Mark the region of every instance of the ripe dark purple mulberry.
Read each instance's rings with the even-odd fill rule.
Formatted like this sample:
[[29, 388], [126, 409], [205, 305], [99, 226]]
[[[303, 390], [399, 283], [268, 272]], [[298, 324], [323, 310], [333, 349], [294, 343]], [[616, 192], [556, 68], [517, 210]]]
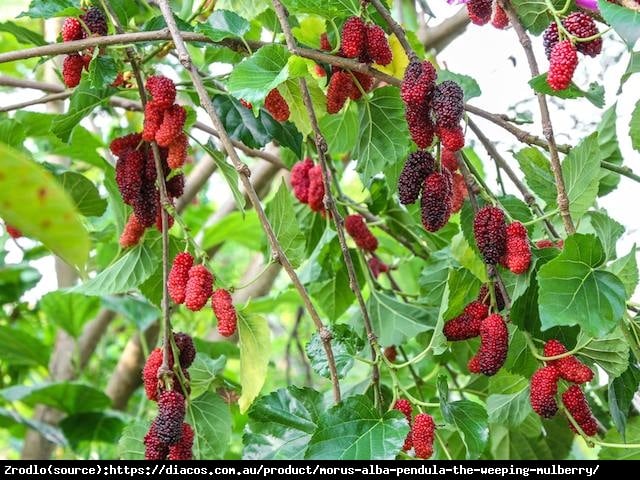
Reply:
[[94, 34], [99, 36], [103, 36], [107, 35], [108, 31], [107, 22], [105, 17], [103, 13], [98, 7], [93, 6], [88, 9], [86, 13], [79, 18], [86, 24], [86, 25], [90, 32]]
[[477, 246], [484, 259], [485, 263], [494, 265], [498, 263], [505, 253], [506, 247], [506, 227], [504, 213], [498, 208], [491, 206], [485, 206], [478, 211], [474, 220], [474, 235]]
[[463, 92], [458, 84], [450, 80], [446, 80], [435, 87], [431, 104], [436, 118], [436, 126], [444, 128], [454, 128], [458, 126], [463, 116], [464, 110]]
[[[573, 12], [564, 19], [562, 23], [569, 33], [579, 38], [587, 38], [598, 34], [599, 32], [594, 20], [587, 14], [580, 12]], [[586, 42], [576, 42], [576, 47], [579, 52], [589, 56], [594, 57], [601, 53], [602, 47], [602, 37]]]
[[185, 397], [175, 390], [161, 392], [158, 398], [158, 415], [153, 423], [155, 427], [158, 439], [170, 446], [176, 444], [180, 440], [182, 433], [182, 427], [185, 416]]
[[452, 185], [451, 175], [446, 169], [441, 172], [432, 172], [425, 181], [421, 198], [421, 215], [423, 225], [427, 231], [434, 232], [443, 227], [448, 221], [451, 213]]
[[405, 205], [414, 203], [418, 198], [422, 189], [425, 180], [428, 175], [434, 171], [434, 160], [431, 154], [428, 152], [420, 150], [410, 154], [407, 159], [398, 180], [398, 191], [400, 202]]

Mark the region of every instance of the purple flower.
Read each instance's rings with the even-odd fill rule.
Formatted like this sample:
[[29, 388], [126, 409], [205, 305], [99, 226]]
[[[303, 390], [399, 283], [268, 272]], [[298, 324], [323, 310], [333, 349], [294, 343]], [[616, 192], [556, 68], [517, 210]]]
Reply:
[[597, 0], [576, 0], [577, 5], [583, 8], [596, 11], [598, 10]]

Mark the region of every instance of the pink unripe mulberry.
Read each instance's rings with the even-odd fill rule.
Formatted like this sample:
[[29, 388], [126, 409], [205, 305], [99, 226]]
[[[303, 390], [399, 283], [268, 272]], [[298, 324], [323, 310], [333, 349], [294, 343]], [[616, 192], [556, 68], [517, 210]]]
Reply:
[[177, 139], [182, 132], [186, 118], [186, 110], [181, 105], [172, 105], [169, 109], [165, 110], [162, 121], [155, 135], [155, 139], [160, 147], [168, 147], [173, 141]]
[[393, 408], [403, 413], [407, 420], [410, 430], [405, 439], [403, 447], [402, 446], [403, 451], [409, 451], [412, 447], [412, 436], [411, 429], [413, 408], [411, 404], [408, 400], [402, 398], [397, 400]]

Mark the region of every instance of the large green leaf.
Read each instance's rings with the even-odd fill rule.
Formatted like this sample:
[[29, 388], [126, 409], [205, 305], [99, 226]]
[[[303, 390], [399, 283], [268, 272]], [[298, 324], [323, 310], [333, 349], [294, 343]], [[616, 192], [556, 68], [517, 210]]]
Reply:
[[[353, 332], [347, 325], [341, 324], [335, 324], [330, 329], [332, 334], [331, 345], [337, 371], [338, 378], [343, 378], [353, 365], [355, 355], [363, 349], [364, 345], [364, 341]], [[330, 372], [326, 352], [319, 334], [315, 332], [306, 347], [306, 351], [312, 367], [317, 374], [326, 378], [330, 378]]]
[[255, 251], [260, 251], [266, 242], [265, 236], [261, 228], [259, 219], [254, 210], [250, 210], [243, 216], [241, 212], [232, 212], [224, 217], [219, 221], [205, 229], [202, 244], [202, 248], [209, 249], [223, 243], [237, 243]]
[[[629, 420], [626, 431], [626, 441], [619, 432], [613, 429], [609, 430], [603, 440], [608, 443], [619, 444], [629, 443], [640, 444], [640, 417], [636, 416]], [[625, 448], [603, 447], [599, 453], [600, 460], [640, 460], [640, 448]]]
[[49, 359], [49, 348], [38, 339], [17, 328], [13, 328], [8, 326], [0, 325], [0, 358], [10, 365], [42, 366], [46, 367]]
[[309, 388], [300, 388], [291, 386], [286, 389], [280, 389], [257, 400], [249, 411], [249, 418], [243, 439], [244, 446], [243, 459], [254, 460], [303, 460], [312, 435], [316, 429], [319, 417], [330, 407], [320, 393]]
[[231, 432], [232, 420], [229, 407], [215, 392], [208, 392], [191, 402], [187, 421], [192, 427], [195, 433], [193, 448], [194, 459], [201, 460], [221, 459], [223, 455], [228, 449], [231, 438]]
[[188, 369], [190, 376], [190, 385], [191, 389], [190, 398], [193, 399], [197, 398], [209, 390], [211, 384], [215, 381], [217, 376], [224, 368], [227, 359], [222, 355], [214, 359], [199, 351], [193, 363]]
[[36, 269], [27, 264], [28, 257], [26, 255], [23, 263], [17, 264], [7, 264], [0, 267], [0, 304], [15, 302], [19, 301], [22, 295], [27, 291], [36, 286], [42, 277], [41, 273]]
[[101, 89], [109, 86], [116, 80], [118, 73], [118, 66], [115, 60], [111, 57], [107, 55], [99, 55], [91, 61], [89, 68], [89, 82], [92, 89]]
[[[580, 356], [588, 358], [596, 363], [609, 375], [610, 379], [617, 377], [626, 371], [628, 367], [629, 347], [622, 331], [618, 327], [610, 333], [593, 339], [580, 351]], [[588, 340], [587, 336], [583, 334], [578, 337], [577, 344], [582, 345], [586, 344]]]
[[[632, 141], [632, 145], [635, 150], [640, 151], [640, 99], [636, 104], [636, 105], [632, 113], [631, 120], [629, 126], [629, 134]], [[638, 53], [639, 58], [640, 57], [640, 53]]]
[[22, 13], [17, 17], [27, 16], [31, 18], [41, 18], [46, 19], [54, 17], [71, 16], [78, 16], [83, 14], [78, 1], [72, 0], [31, 0], [28, 11]]
[[382, 345], [389, 345], [402, 344], [408, 339], [415, 337], [418, 333], [434, 328], [436, 320], [428, 315], [424, 308], [410, 304], [379, 291], [373, 289], [367, 303], [367, 307], [374, 332]]
[[82, 328], [87, 321], [95, 317], [100, 305], [100, 300], [96, 297], [90, 297], [77, 293], [58, 291], [48, 293], [40, 300], [40, 307], [47, 320], [52, 322], [62, 328], [72, 336], [77, 338], [82, 331]]
[[352, 103], [349, 107], [345, 109], [340, 113], [333, 115], [325, 115], [319, 122], [320, 128], [328, 144], [328, 151], [334, 154], [351, 151], [354, 147], [358, 138], [359, 125], [356, 105]]
[[[619, 147], [616, 130], [616, 122], [617, 118], [616, 109], [617, 104], [614, 104], [602, 114], [602, 118], [597, 128], [598, 136], [598, 142], [600, 153], [600, 160], [609, 162], [619, 166], [623, 164], [623, 158]], [[608, 194], [616, 188], [620, 180], [620, 175], [605, 169], [601, 169], [599, 190], [598, 195], [601, 196]]]
[[57, 177], [58, 180], [71, 197], [82, 215], [99, 217], [105, 212], [107, 205], [107, 201], [100, 197], [98, 190], [92, 182], [82, 174], [74, 172], [68, 171]]
[[248, 21], [232, 11], [222, 10], [216, 9], [209, 18], [206, 23], [198, 23], [196, 27], [196, 32], [202, 33], [215, 42], [228, 38], [241, 38], [249, 31], [250, 25]]
[[131, 423], [125, 427], [118, 442], [118, 457], [122, 460], [144, 460], [145, 456], [145, 447], [142, 440], [148, 431], [149, 430], [150, 422], [146, 420], [142, 420]]
[[0, 23], [0, 32], [6, 32], [11, 34], [21, 43], [39, 46], [46, 45], [47, 43], [42, 35], [10, 21]]
[[[308, 136], [312, 131], [311, 123], [301, 92], [298, 81], [294, 79], [288, 79], [277, 88], [288, 104], [290, 112], [289, 121], [292, 122], [303, 136]], [[326, 101], [325, 95], [315, 82], [309, 82], [306, 88], [308, 88], [316, 116], [319, 120], [327, 116], [325, 107]]]
[[83, 267], [88, 257], [90, 245], [88, 235], [74, 204], [62, 187], [57, 183], [52, 175], [20, 152], [4, 144], [0, 144], [0, 216], [8, 223], [22, 231], [26, 236], [39, 240], [48, 248], [72, 265], [79, 267]]
[[618, 277], [624, 285], [627, 296], [628, 299], [632, 297], [638, 284], [639, 276], [636, 255], [636, 247], [635, 243], [628, 254], [619, 258], [610, 264], [606, 269]]
[[267, 321], [262, 317], [255, 315], [238, 315], [238, 326], [240, 357], [240, 365], [242, 393], [238, 401], [239, 408], [242, 413], [246, 412], [259, 393], [265, 381], [270, 353], [271, 343], [269, 327]]
[[605, 261], [613, 260], [616, 256], [616, 244], [619, 239], [624, 233], [625, 227], [602, 211], [592, 211], [588, 213], [590, 221], [599, 239], [602, 244], [605, 255]]
[[640, 23], [640, 12], [626, 7], [620, 6], [604, 0], [598, 0], [598, 5], [600, 12], [605, 20], [620, 36], [627, 45], [630, 51], [640, 37], [640, 28], [637, 27]]
[[357, 143], [353, 155], [357, 162], [356, 169], [361, 175], [365, 186], [369, 184], [373, 176], [379, 173], [389, 165], [393, 165], [405, 158], [408, 148], [407, 143], [408, 133], [404, 113], [404, 107], [397, 88], [390, 86], [376, 89], [371, 99], [360, 106], [360, 130]]
[[600, 173], [600, 162], [598, 140], [597, 132], [584, 139], [575, 147], [570, 152], [562, 163], [562, 171], [567, 194], [570, 204], [570, 212], [575, 222], [583, 215], [594, 203], [598, 192]]
[[305, 257], [305, 239], [297, 220], [296, 216], [292, 214], [294, 207], [291, 191], [282, 179], [279, 189], [271, 201], [267, 204], [266, 211], [266, 215], [281, 246], [283, 251], [288, 258], [294, 268], [299, 267]]
[[614, 275], [600, 268], [605, 260], [604, 251], [598, 238], [593, 235], [576, 234], [567, 238], [562, 252], [557, 257], [541, 267], [538, 274], [539, 292], [539, 311], [543, 331], [555, 326], [579, 324], [585, 332], [594, 337], [600, 337], [611, 331], [623, 316], [626, 296], [623, 283]]
[[590, 84], [588, 91], [583, 91], [572, 82], [565, 90], [555, 90], [550, 87], [547, 81], [548, 73], [543, 73], [533, 78], [529, 81], [529, 85], [537, 92], [563, 99], [568, 99], [585, 98], [591, 102], [595, 107], [602, 108], [604, 105], [604, 90], [603, 86], [597, 83]]
[[357, 15], [360, 9], [360, 4], [359, 0], [324, 0], [320, 1], [316, 0], [283, 0], [282, 2], [290, 13], [311, 14], [315, 14], [327, 18], [345, 17], [353, 15]]
[[532, 411], [529, 400], [529, 383], [527, 379], [521, 376], [500, 371], [497, 376], [491, 378], [489, 382], [489, 391], [490, 395], [487, 398], [487, 412], [490, 423], [497, 423], [511, 427], [516, 427], [520, 425]]
[[315, 460], [392, 460], [399, 453], [409, 429], [405, 417], [399, 412], [395, 410], [388, 411], [381, 417], [377, 410], [368, 397], [363, 395], [356, 395], [347, 398], [320, 416], [318, 426], [309, 443], [305, 458]]
[[552, 207], [556, 204], [557, 195], [554, 178], [549, 161], [545, 155], [536, 147], [526, 147], [513, 154], [519, 164], [520, 168], [524, 174], [524, 179], [533, 192], [545, 202], [547, 206]]
[[19, 401], [31, 406], [38, 404], [44, 404], [70, 414], [104, 409], [110, 405], [111, 401], [104, 392], [86, 384], [67, 382], [58, 382], [60, 383], [41, 384], [30, 386], [18, 385], [0, 390], [0, 396], [9, 402]]
[[640, 369], [631, 363], [628, 368], [619, 376], [610, 381], [608, 387], [608, 401], [611, 417], [619, 433], [625, 438], [627, 420], [631, 404], [640, 384]]
[[542, 33], [553, 20], [553, 18], [548, 10], [545, 0], [513, 0], [513, 5], [519, 18], [525, 28], [535, 35]]
[[96, 412], [85, 412], [69, 415], [60, 422], [60, 427], [72, 448], [77, 449], [81, 442], [100, 443], [112, 444], [117, 442], [125, 425], [125, 423], [121, 415], [110, 412], [94, 411]]

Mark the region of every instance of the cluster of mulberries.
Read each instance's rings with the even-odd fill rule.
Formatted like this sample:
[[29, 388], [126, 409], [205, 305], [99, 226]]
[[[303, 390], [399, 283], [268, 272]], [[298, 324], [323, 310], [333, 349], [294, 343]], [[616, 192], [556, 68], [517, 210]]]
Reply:
[[413, 408], [410, 402], [405, 399], [398, 399], [393, 407], [404, 414], [410, 427], [410, 430], [405, 440], [402, 450], [406, 452], [413, 448], [416, 457], [422, 459], [429, 459], [433, 454], [433, 447], [436, 426], [432, 416], [425, 413], [419, 413], [413, 417]]
[[[543, 43], [546, 55], [550, 62], [549, 70], [546, 81], [553, 90], [564, 90], [570, 85], [572, 77], [578, 62], [577, 52], [593, 57], [601, 53], [602, 47], [602, 38], [600, 37], [587, 41], [574, 41], [570, 38], [563, 38], [556, 22], [552, 22], [543, 33]], [[582, 12], [573, 12], [563, 19], [561, 23], [566, 31], [573, 36], [579, 39], [589, 38], [598, 35], [599, 31], [592, 17]]]
[[[558, 381], [562, 379], [573, 383], [562, 395], [563, 403], [568, 411], [586, 434], [593, 437], [597, 431], [597, 423], [592, 414], [584, 394], [578, 385], [586, 383], [593, 379], [593, 371], [586, 365], [581, 362], [572, 354], [561, 358], [546, 360], [546, 365], [537, 370], [532, 376], [530, 386], [530, 400], [533, 410], [540, 416], [544, 418], [552, 418], [557, 412], [558, 408], [556, 397], [558, 386]], [[546, 341], [543, 352], [545, 357], [554, 357], [568, 353], [566, 347], [556, 339]], [[573, 424], [569, 422], [571, 429], [575, 431]]]
[[[107, 35], [108, 31], [107, 22], [103, 13], [99, 8], [92, 6], [82, 15], [78, 18], [72, 17], [65, 18], [61, 30], [61, 37], [63, 42], [67, 42], [79, 40], [92, 36], [102, 36]], [[88, 70], [89, 64], [92, 58], [92, 48], [82, 52], [74, 53], [66, 56], [63, 61], [62, 72], [63, 81], [66, 86], [70, 88], [76, 87], [80, 82], [83, 69]]]
[[371, 232], [367, 226], [363, 217], [358, 214], [353, 214], [346, 217], [344, 221], [345, 228], [347, 232], [353, 239], [359, 248], [366, 252], [374, 252], [378, 246], [378, 240]]
[[466, 306], [461, 314], [454, 318], [447, 321], [443, 328], [443, 332], [448, 341], [461, 341], [476, 337], [480, 335], [480, 326], [482, 322], [489, 314], [489, 309], [487, 305], [477, 300], [475, 300]]
[[[340, 47], [338, 55], [347, 58], [356, 58], [361, 62], [369, 64], [374, 63], [387, 66], [392, 60], [392, 53], [384, 30], [376, 24], [366, 23], [359, 17], [353, 16], [346, 20], [342, 28]], [[373, 87], [374, 79], [369, 75], [359, 72], [348, 71], [334, 66], [329, 80], [327, 92], [327, 112], [333, 114], [340, 111], [348, 99], [357, 100], [362, 97], [363, 92], [369, 92]], [[322, 34], [320, 43], [323, 50], [332, 50], [326, 34]]]
[[184, 252], [177, 255], [174, 260], [168, 276], [168, 281], [167, 285], [169, 294], [171, 298], [176, 304], [180, 304], [184, 303], [189, 310], [198, 311], [202, 309], [212, 295], [214, 278], [210, 271], [203, 265], [193, 265], [194, 259], [188, 252]]
[[505, 29], [509, 24], [509, 20], [506, 13], [496, 0], [469, 0], [466, 4], [468, 16], [472, 23], [476, 25], [484, 25], [490, 22], [496, 29]]
[[217, 326], [219, 334], [225, 337], [229, 337], [235, 333], [237, 324], [237, 316], [231, 295], [226, 289], [217, 289], [212, 296], [212, 308], [219, 324]]
[[[159, 392], [162, 390], [162, 384], [158, 378], [158, 370], [162, 364], [163, 360], [164, 347], [155, 349], [149, 354], [142, 371], [142, 376], [145, 392], [148, 398], [153, 401], [157, 401]], [[174, 334], [174, 340], [179, 351], [179, 361], [184, 376], [188, 379], [188, 372], [186, 369], [193, 363], [196, 353], [195, 347], [192, 338], [186, 333], [179, 332]], [[173, 355], [171, 349], [169, 351], [169, 369], [172, 370], [174, 365]]]
[[405, 106], [405, 116], [411, 137], [415, 144], [422, 149], [429, 147], [437, 134], [443, 147], [453, 152], [460, 150], [464, 145], [464, 133], [460, 125], [464, 111], [463, 92], [459, 85], [453, 81], [447, 80], [436, 86], [437, 75], [432, 64], [427, 61], [419, 62], [414, 60], [407, 66], [401, 86], [401, 96]]
[[312, 211], [317, 212], [324, 213], [325, 209], [324, 202], [325, 189], [320, 165], [315, 165], [310, 158], [309, 158], [295, 164], [292, 168], [290, 177], [290, 181], [296, 198], [302, 203], [308, 204]]
[[290, 110], [286, 101], [277, 88], [270, 90], [265, 99], [264, 107], [270, 113], [273, 118], [279, 122], [284, 122], [288, 120], [290, 115]]
[[531, 250], [529, 242], [527, 230], [521, 223], [516, 221], [506, 227], [506, 243], [505, 254], [501, 262], [501, 264], [516, 274], [521, 274], [527, 271], [530, 265], [531, 259]]

